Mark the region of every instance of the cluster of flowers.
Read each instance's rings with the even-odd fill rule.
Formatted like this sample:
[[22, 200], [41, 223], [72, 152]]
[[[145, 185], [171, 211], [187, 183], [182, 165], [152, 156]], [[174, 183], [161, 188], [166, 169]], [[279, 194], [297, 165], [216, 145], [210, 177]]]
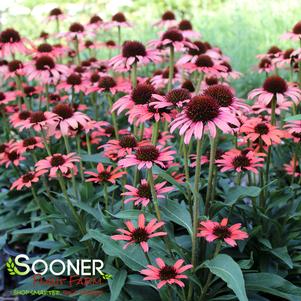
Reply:
[[[125, 222], [127, 229], [117, 229], [121, 234], [113, 235], [111, 239], [126, 241], [124, 248], [137, 243], [147, 254], [150, 250], [148, 241], [155, 237], [168, 238], [165, 227], [161, 214], [159, 200], [164, 200], [176, 187], [161, 179], [158, 167], [169, 173], [174, 180], [189, 190], [193, 178], [195, 190], [190, 198], [192, 204], [193, 227], [191, 264], [183, 265], [185, 260], [179, 259], [172, 265], [167, 265], [161, 257], [156, 259], [157, 268], [150, 263], [141, 273], [146, 276], [144, 280], [159, 280], [158, 289], [167, 284], [176, 284], [183, 287], [184, 271], [195, 268], [198, 260], [196, 251], [198, 237], [203, 237], [209, 242], [220, 240], [235, 248], [237, 240], [247, 239], [248, 234], [240, 229], [240, 224], [228, 225], [228, 219], [224, 218], [220, 222], [211, 220], [210, 205], [214, 200], [217, 171], [232, 172], [229, 176], [236, 176], [239, 185], [244, 176], [248, 176], [248, 184], [256, 186], [259, 179], [255, 175], [265, 169], [264, 185], [268, 182], [272, 147], [289, 139], [298, 146], [301, 138], [301, 120], [290, 120], [285, 123], [276, 121], [287, 112], [295, 115], [298, 111], [301, 95], [298, 83], [292, 82], [294, 70], [300, 71], [301, 49], [283, 51], [274, 46], [265, 54], [260, 56], [259, 72], [266, 72], [266, 78], [261, 88], [249, 92], [249, 101], [238, 98], [229, 82], [240, 77], [240, 73], [232, 69], [229, 58], [224, 55], [220, 49], [204, 41], [188, 20], [177, 21], [173, 12], [167, 11], [155, 25], [164, 29], [157, 40], [148, 42], [146, 46], [138, 41], [122, 41], [121, 28], [132, 26], [122, 13], [116, 13], [110, 22], [105, 22], [98, 16], [93, 16], [87, 24], [72, 23], [67, 32], [59, 32], [61, 21], [67, 17], [59, 8], [50, 11], [49, 20], [56, 21], [58, 31], [54, 34], [42, 33], [37, 41], [28, 41], [12, 28], [4, 29], [0, 35], [0, 74], [5, 82], [0, 93], [0, 101], [4, 140], [0, 147], [0, 164], [8, 168], [13, 167], [20, 176], [11, 184], [11, 189], [30, 188], [36, 197], [36, 183], [43, 182], [47, 186], [49, 180], [58, 180], [62, 189], [66, 193], [66, 184], [72, 183], [76, 197], [76, 181], [89, 182], [104, 185], [104, 209], [109, 211], [107, 186], [117, 183], [120, 187], [123, 205], [132, 202], [133, 206], [144, 212], [155, 212], [156, 218], [146, 223], [145, 213], [141, 213], [136, 224], [132, 221]], [[209, 171], [205, 210], [208, 220], [199, 220], [199, 196], [201, 169], [202, 165], [209, 165]], [[97, 163], [96, 170], [83, 162], [80, 156], [87, 152], [90, 156], [97, 148], [110, 163]], [[294, 154], [290, 162], [283, 167], [293, 178], [300, 178], [299, 160]], [[111, 31], [118, 28], [118, 41], [97, 42], [98, 31]], [[285, 37], [298, 41], [301, 37], [301, 23], [297, 23]], [[102, 49], [108, 49], [119, 54], [108, 59], [97, 59], [98, 51]], [[292, 76], [290, 83], [279, 75], [280, 68], [291, 68]], [[137, 76], [146, 64], [154, 69], [153, 74], [147, 77]], [[229, 140], [230, 148], [224, 152], [219, 149], [219, 141]], [[208, 137], [211, 143], [210, 152], [202, 152], [202, 144]], [[192, 153], [194, 142], [197, 142], [196, 153]], [[100, 115], [101, 108], [109, 114]]]

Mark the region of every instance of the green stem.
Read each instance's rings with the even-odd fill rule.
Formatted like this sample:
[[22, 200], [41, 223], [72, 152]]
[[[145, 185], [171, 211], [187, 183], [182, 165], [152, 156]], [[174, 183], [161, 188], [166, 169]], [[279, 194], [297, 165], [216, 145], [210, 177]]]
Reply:
[[42, 139], [43, 137], [43, 142], [45, 146], [48, 156], [51, 156], [52, 154], [49, 146], [47, 140], [46, 134], [44, 130], [45, 129], [41, 129]]
[[121, 28], [122, 27], [118, 26], [118, 45], [121, 46]]
[[[201, 170], [201, 164], [200, 164], [202, 145], [202, 139], [198, 139], [197, 142], [196, 166], [195, 171], [194, 186], [194, 190], [193, 217], [193, 224], [192, 245], [192, 253], [191, 262], [193, 266], [193, 270], [196, 268], [197, 264], [197, 260], [196, 256], [197, 252], [197, 232], [199, 216], [200, 199], [199, 186]], [[192, 287], [192, 283], [190, 283], [189, 288], [188, 296], [188, 300], [192, 300], [191, 299], [193, 292]]]
[[110, 108], [112, 119], [114, 129], [115, 133], [115, 137], [118, 139], [119, 139], [118, 126], [116, 118], [116, 116], [115, 112], [112, 112], [113, 101], [112, 96], [112, 95], [108, 93], [107, 96]]
[[204, 74], [202, 72], [201, 74], [200, 72], [199, 77], [196, 84], [195, 91], [196, 96], [199, 92], [200, 90], [201, 83], [203, 79]]
[[209, 168], [208, 183], [206, 196], [205, 207], [205, 215], [207, 215], [209, 211], [211, 195], [212, 195], [213, 185], [213, 176], [215, 164], [216, 151], [217, 147], [218, 139], [218, 132], [215, 137], [211, 139], [210, 159]]
[[[63, 175], [58, 175], [58, 180], [62, 191], [68, 206], [77, 224], [82, 236], [85, 236], [87, 233], [84, 225], [83, 224], [81, 219], [74, 207], [68, 195], [64, 179], [62, 176]], [[90, 242], [88, 241], [87, 240], [87, 244], [91, 258], [93, 255], [93, 250]]]
[[[207, 279], [207, 280], [205, 284], [201, 295], [199, 300], [202, 301], [207, 299], [204, 299], [206, 296], [207, 291], [210, 285], [212, 279], [212, 275], [213, 276], [211, 272], [210, 271]], [[216, 246], [216, 247], [213, 257], [214, 259], [219, 253], [221, 248], [222, 242], [223, 241], [219, 241]]]
[[152, 133], [152, 137], [151, 141], [153, 145], [156, 145], [158, 136], [159, 126], [159, 122], [155, 122], [153, 125]]
[[148, 169], [148, 178], [149, 184], [151, 189], [152, 199], [154, 206], [156, 214], [158, 221], [161, 221], [161, 216], [160, 212], [159, 207], [157, 196], [155, 188], [154, 179], [152, 171], [152, 168]]
[[137, 62], [133, 63], [131, 70], [131, 80], [133, 89], [136, 88], [137, 84]]
[[104, 192], [105, 209], [105, 215], [108, 215], [108, 206], [109, 200], [108, 195], [107, 184], [104, 184], [103, 192]]
[[169, 92], [172, 88], [172, 82], [174, 74], [174, 47], [172, 46], [170, 46], [170, 50], [169, 65], [169, 76], [168, 81], [167, 92]]

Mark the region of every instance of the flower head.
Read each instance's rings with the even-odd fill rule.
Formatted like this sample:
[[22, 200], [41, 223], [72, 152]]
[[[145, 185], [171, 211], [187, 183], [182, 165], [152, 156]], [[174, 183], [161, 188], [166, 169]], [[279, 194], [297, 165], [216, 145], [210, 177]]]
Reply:
[[248, 238], [248, 234], [240, 229], [241, 225], [240, 223], [232, 225], [231, 227], [227, 226], [228, 222], [228, 218], [224, 218], [220, 223], [213, 221], [209, 220], [207, 221], [203, 221], [200, 223], [201, 227], [199, 228], [200, 232], [196, 235], [199, 237], [203, 237], [209, 242], [211, 242], [217, 239], [223, 241], [229, 245], [233, 247], [237, 245], [236, 240], [243, 240], [247, 238]]
[[246, 139], [250, 139], [253, 143], [259, 143], [261, 140], [265, 145], [269, 146], [273, 144], [278, 144], [281, 142], [281, 138], [285, 138], [285, 132], [276, 128], [276, 127], [272, 125], [268, 122], [260, 118], [251, 118], [247, 120], [246, 120], [242, 126], [240, 128], [240, 132], [246, 134]]
[[267, 78], [263, 84], [262, 88], [258, 88], [253, 90], [249, 93], [248, 98], [251, 99], [257, 98], [259, 102], [262, 102], [268, 105], [272, 100], [275, 97], [277, 101], [281, 101], [281, 100], [289, 98], [296, 104], [300, 103], [301, 95], [301, 91], [299, 88], [288, 85], [284, 79], [277, 75], [274, 75]]
[[283, 167], [284, 169], [287, 174], [292, 176], [298, 178], [301, 176], [301, 172], [298, 160], [296, 160], [292, 159], [288, 164], [284, 164]]
[[264, 159], [262, 157], [266, 155], [262, 153], [257, 153], [251, 150], [247, 149], [243, 151], [237, 149], [233, 149], [224, 153], [221, 158], [215, 161], [218, 166], [221, 167], [221, 172], [232, 170], [236, 170], [234, 171], [239, 172], [251, 171], [257, 174], [258, 172], [258, 168], [263, 167], [263, 163]]
[[114, 70], [121, 71], [128, 71], [135, 62], [139, 65], [145, 65], [151, 62], [156, 63], [161, 62], [161, 56], [159, 52], [155, 50], [146, 49], [144, 45], [140, 42], [136, 41], [126, 41], [122, 46], [122, 53], [116, 56], [111, 59], [109, 65], [113, 67]]
[[127, 248], [130, 244], [139, 244], [145, 253], [149, 251], [148, 240], [154, 237], [165, 236], [168, 234], [165, 232], [155, 232], [156, 230], [164, 225], [164, 222], [158, 222], [157, 219], [153, 219], [145, 226], [145, 218], [143, 214], [138, 215], [138, 226], [136, 229], [131, 221], [126, 221], [125, 224], [129, 230], [120, 229], [116, 229], [123, 234], [116, 235], [110, 236], [114, 240], [122, 240], [127, 241], [123, 248]]
[[173, 160], [173, 155], [177, 152], [169, 149], [172, 147], [164, 147], [160, 145], [159, 146], [149, 145], [139, 146], [134, 154], [128, 155], [123, 159], [120, 160], [118, 164], [123, 167], [137, 166], [139, 170], [143, 168], [151, 169], [154, 164], [158, 165], [164, 169], [166, 162]]
[[87, 175], [92, 176], [85, 181], [87, 182], [100, 183], [106, 183], [110, 182], [111, 184], [115, 184], [116, 180], [117, 179], [122, 177], [127, 172], [121, 170], [120, 166], [114, 169], [113, 170], [112, 166], [108, 166], [107, 168], [104, 167], [102, 163], [98, 163], [97, 168], [97, 173], [90, 171], [83, 172]]
[[75, 164], [75, 163], [80, 161], [80, 158], [74, 153], [70, 153], [67, 155], [56, 153], [43, 159], [39, 161], [35, 164], [36, 171], [43, 171], [43, 173], [45, 173], [49, 172], [49, 176], [52, 178], [57, 178], [57, 174], [58, 172], [62, 174], [64, 176], [69, 177], [71, 172], [77, 173], [77, 168]]
[[195, 139], [201, 139], [203, 135], [204, 131], [208, 129], [211, 136], [215, 137], [217, 127], [223, 131], [223, 132], [230, 133], [233, 131], [229, 124], [239, 126], [239, 123], [235, 116], [231, 114], [231, 112], [225, 108], [220, 107], [219, 103], [215, 99], [210, 96], [204, 95], [200, 96], [194, 96], [186, 106], [182, 112], [178, 114], [176, 118], [170, 124], [172, 133], [177, 128], [179, 128], [179, 134], [184, 136], [184, 140], [185, 144], [188, 144], [194, 134]]
[[[127, 196], [130, 197], [125, 200], [125, 203], [132, 202], [137, 206], [141, 204], [141, 205], [145, 207], [152, 201], [152, 197], [150, 185], [148, 184], [147, 180], [143, 179], [140, 184], [136, 187], [134, 187], [130, 185], [125, 185], [125, 187], [128, 191], [122, 193], [121, 195]], [[168, 183], [165, 181], [155, 185], [156, 194], [158, 199], [163, 199], [165, 198], [165, 194], [175, 189], [172, 187], [163, 187]]]
[[43, 174], [45, 172], [41, 171], [36, 172], [34, 171], [30, 171], [23, 175], [15, 181], [13, 183], [10, 188], [10, 190], [15, 190], [13, 189], [20, 190], [24, 187], [28, 188], [32, 187], [33, 183], [37, 183], [39, 180], [39, 176]]
[[91, 120], [90, 119], [87, 115], [83, 113], [78, 111], [74, 111], [72, 107], [70, 105], [66, 104], [58, 104], [53, 108], [53, 112], [58, 120], [58, 124], [62, 135], [68, 135], [70, 129], [76, 130], [80, 125], [85, 128], [86, 123]]
[[160, 258], [156, 258], [157, 267], [151, 265], [147, 265], [147, 269], [143, 269], [140, 273], [146, 276], [143, 280], [148, 280], [152, 281], [154, 280], [158, 280], [157, 288], [159, 289], [165, 285], [170, 283], [170, 285], [175, 284], [181, 287], [185, 286], [183, 282], [179, 279], [187, 279], [188, 277], [182, 273], [189, 269], [193, 267], [191, 264], [185, 265], [183, 266], [185, 260], [181, 259], [177, 260], [174, 265], [166, 265], [164, 261]]

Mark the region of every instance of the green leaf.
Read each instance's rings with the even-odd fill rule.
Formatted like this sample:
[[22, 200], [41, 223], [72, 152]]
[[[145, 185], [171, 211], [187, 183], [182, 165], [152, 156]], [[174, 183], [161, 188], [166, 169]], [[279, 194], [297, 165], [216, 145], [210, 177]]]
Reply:
[[237, 297], [241, 301], [248, 301], [245, 289], [245, 284], [242, 272], [238, 264], [229, 256], [225, 254], [220, 254], [211, 260], [205, 261], [203, 265], [210, 269], [211, 273], [216, 275], [226, 282], [228, 287], [233, 290]]
[[270, 251], [271, 253], [282, 261], [291, 269], [293, 268], [293, 263], [291, 258], [288, 253], [287, 247], [284, 246], [284, 247], [277, 248]]
[[253, 266], [254, 262], [253, 257], [253, 252], [251, 252], [251, 254], [250, 259], [242, 260], [241, 259], [238, 263], [241, 269], [249, 269]]
[[77, 201], [73, 203], [75, 204], [74, 205], [79, 208], [83, 210], [89, 214], [93, 216], [99, 221], [102, 219], [102, 216], [99, 211], [99, 208], [94, 208], [85, 203]]
[[297, 114], [299, 115], [290, 116], [285, 118], [284, 121], [290, 121], [297, 120], [301, 120], [301, 114]]
[[[128, 210], [124, 210], [116, 214], [112, 214], [109, 212], [110, 215], [116, 218], [121, 219], [127, 219], [131, 220], [134, 219], [138, 219], [139, 214], [143, 213], [140, 211], [142, 210], [129, 209]], [[149, 220], [155, 217], [153, 215], [149, 213], [144, 213], [145, 217]]]
[[172, 221], [186, 228], [189, 234], [192, 235], [192, 224], [191, 217], [184, 202], [180, 203], [176, 201], [170, 200], [171, 201], [167, 202], [165, 206], [162, 206], [161, 210], [162, 210], [164, 216], [164, 220], [167, 220]]
[[156, 174], [160, 175], [158, 176], [164, 179], [174, 186], [176, 187], [184, 194], [186, 193], [184, 185], [178, 182], [170, 175], [165, 171], [157, 166], [155, 166], [154, 169], [155, 174]]
[[251, 186], [246, 187], [240, 186], [235, 186], [237, 187], [232, 187], [225, 193], [225, 197], [227, 201], [226, 203], [229, 205], [232, 205], [237, 201], [242, 198], [247, 197], [255, 197], [259, 196], [261, 190], [259, 187]]
[[118, 298], [123, 287], [125, 283], [126, 277], [127, 279], [127, 274], [126, 270], [120, 270], [122, 271], [118, 271], [114, 276], [113, 279], [108, 281], [109, 283], [111, 294], [110, 301], [116, 301]]
[[252, 291], [258, 291], [263, 292], [292, 301], [301, 301], [301, 288], [294, 285], [290, 282], [284, 279], [278, 275], [270, 273], [246, 273], [245, 276], [246, 286], [247, 290]]
[[92, 238], [102, 243], [102, 248], [105, 253], [110, 256], [114, 256], [118, 257], [130, 268], [135, 271], [139, 271], [144, 268], [147, 264], [147, 262], [144, 254], [140, 247], [129, 246], [125, 251], [120, 244], [113, 240], [108, 236], [101, 233], [97, 230], [90, 229], [87, 235], [81, 240], [86, 240]]
[[107, 158], [102, 155], [104, 154], [99, 153], [98, 154], [86, 155], [81, 155], [82, 161], [85, 162], [89, 162], [100, 163], [98, 162], [104, 163], [108, 163], [109, 165], [110, 161], [108, 158]]
[[13, 231], [12, 234], [16, 235], [23, 234], [27, 234], [44, 233], [52, 233], [53, 231], [53, 226], [51, 225], [40, 225], [40, 226], [33, 228], [29, 228], [17, 230]]

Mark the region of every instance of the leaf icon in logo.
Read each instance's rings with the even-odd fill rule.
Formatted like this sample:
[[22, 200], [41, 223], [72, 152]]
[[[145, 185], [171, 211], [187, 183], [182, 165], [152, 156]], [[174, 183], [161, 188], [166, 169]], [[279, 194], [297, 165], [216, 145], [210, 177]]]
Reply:
[[7, 270], [8, 271], [10, 275], [14, 276], [15, 275], [22, 275], [22, 272], [19, 271], [15, 265], [15, 264], [11, 257], [10, 257], [7, 262], [6, 264]]

